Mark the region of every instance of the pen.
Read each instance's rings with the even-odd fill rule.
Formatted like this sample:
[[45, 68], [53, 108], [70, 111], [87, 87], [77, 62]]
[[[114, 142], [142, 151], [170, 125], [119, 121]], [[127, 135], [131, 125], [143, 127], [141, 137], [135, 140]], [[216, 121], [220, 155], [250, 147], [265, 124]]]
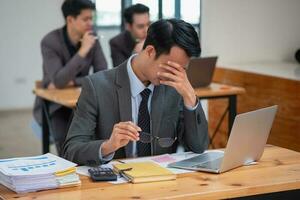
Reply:
[[123, 172], [125, 171], [129, 171], [133, 169], [131, 168], [127, 168], [125, 169], [119, 170], [119, 174], [121, 178], [122, 177], [129, 182], [131, 182], [130, 178], [126, 176], [127, 175]]

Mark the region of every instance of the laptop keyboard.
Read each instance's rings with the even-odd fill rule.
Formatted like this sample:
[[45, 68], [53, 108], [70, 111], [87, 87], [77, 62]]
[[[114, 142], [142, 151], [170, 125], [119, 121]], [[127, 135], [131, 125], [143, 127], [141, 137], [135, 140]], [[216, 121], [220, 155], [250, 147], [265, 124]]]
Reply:
[[224, 154], [223, 152], [208, 152], [197, 156], [184, 160], [186, 162], [198, 164], [201, 163], [205, 163], [219, 158], [223, 158]]
[[201, 168], [214, 169], [216, 170], [220, 168], [223, 158], [223, 157], [221, 158], [217, 158], [219, 159], [212, 160], [202, 163], [192, 166], [196, 168]]
[[212, 152], [207, 152], [191, 158], [182, 160], [177, 162], [171, 163], [167, 166], [171, 167], [186, 168], [192, 169], [191, 168], [195, 169], [199, 168], [206, 169], [218, 170], [220, 167], [224, 156], [224, 152], [216, 151], [210, 151]]

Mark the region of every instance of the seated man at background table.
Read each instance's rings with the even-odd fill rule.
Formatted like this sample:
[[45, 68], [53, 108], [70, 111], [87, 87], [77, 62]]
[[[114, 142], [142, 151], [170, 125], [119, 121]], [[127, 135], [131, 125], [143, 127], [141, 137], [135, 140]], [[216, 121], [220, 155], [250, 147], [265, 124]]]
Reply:
[[208, 147], [208, 131], [207, 122], [201, 105], [188, 79], [185, 71], [192, 56], [198, 57], [201, 51], [198, 37], [192, 25], [180, 20], [172, 19], [170, 20], [160, 20], [154, 23], [149, 27], [143, 50], [139, 53], [130, 57], [128, 61], [113, 69], [97, 73], [84, 78], [82, 90], [64, 146], [63, 152], [65, 158], [81, 165], [96, 165], [107, 162], [114, 158], [146, 156], [175, 152], [179, 144], [184, 146], [186, 150], [201, 153]]
[[125, 22], [125, 26], [126, 30], [122, 32], [110, 40], [109, 44], [110, 44], [112, 62], [114, 67], [119, 65], [130, 57], [133, 53], [137, 53], [141, 51], [147, 34], [147, 30], [149, 26], [150, 22], [149, 13], [149, 8], [142, 4], [135, 4], [125, 9], [123, 16]]
[[[93, 32], [93, 11], [95, 8], [95, 4], [88, 0], [65, 0], [62, 5], [61, 9], [66, 22], [65, 26], [50, 32], [41, 40], [41, 49], [43, 61], [43, 75], [42, 86], [49, 89], [62, 88], [73, 86], [80, 86], [83, 77], [87, 75], [92, 65], [95, 72], [106, 69], [107, 65], [104, 55], [99, 42]], [[72, 111], [71, 109], [62, 106], [54, 103], [50, 103], [49, 106], [50, 119], [52, 128], [52, 133], [59, 155], [66, 135], [67, 134], [68, 124]], [[35, 103], [34, 112], [34, 117], [38, 124], [42, 125], [41, 99], [37, 98]]]

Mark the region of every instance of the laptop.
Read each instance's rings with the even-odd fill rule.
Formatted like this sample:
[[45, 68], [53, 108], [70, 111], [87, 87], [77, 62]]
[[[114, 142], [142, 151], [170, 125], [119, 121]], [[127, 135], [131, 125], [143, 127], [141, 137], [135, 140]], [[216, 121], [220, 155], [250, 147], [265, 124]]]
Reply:
[[187, 75], [189, 80], [191, 84], [194, 88], [202, 87], [206, 87], [207, 86], [211, 83], [213, 76], [217, 60], [217, 59], [216, 55], [215, 57], [214, 57], [192, 58], [189, 64], [187, 71]]
[[225, 151], [211, 151], [205, 152], [201, 154], [191, 158], [169, 164], [168, 167], [171, 167], [185, 169], [215, 173], [222, 173], [237, 167], [249, 164], [260, 159], [263, 153], [267, 140], [270, 131], [277, 111], [277, 105], [269, 107], [237, 115], [235, 118], [234, 122], [228, 142]]

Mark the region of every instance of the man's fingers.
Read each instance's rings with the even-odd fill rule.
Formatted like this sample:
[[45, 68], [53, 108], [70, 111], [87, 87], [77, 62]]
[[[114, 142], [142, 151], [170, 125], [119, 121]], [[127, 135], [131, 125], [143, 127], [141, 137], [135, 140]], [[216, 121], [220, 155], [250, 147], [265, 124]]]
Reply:
[[91, 30], [89, 30], [85, 32], [84, 35], [90, 35], [94, 32]]
[[185, 71], [185, 68], [179, 64], [175, 62], [171, 61], [168, 61], [167, 64], [171, 66], [172, 67], [173, 67], [182, 72]]
[[176, 70], [178, 69], [170, 66], [171, 65], [163, 64], [158, 65], [164, 70], [169, 72], [175, 75], [180, 76], [181, 76], [182, 72], [178, 70]]
[[139, 135], [138, 131], [141, 131], [141, 129], [136, 125], [132, 122], [128, 121], [129, 122], [121, 122], [117, 124], [114, 125], [113, 132], [113, 136], [111, 137], [115, 138], [114, 141], [119, 143], [121, 140], [134, 141], [140, 140], [139, 139]]
[[131, 137], [135, 140], [137, 140], [139, 136], [139, 133], [137, 132], [132, 132], [132, 131], [125, 128], [120, 127], [116, 127], [117, 134], [125, 134]]
[[118, 127], [132, 131], [134, 133], [138, 133], [138, 131], [141, 131], [140, 127], [139, 127], [133, 123], [129, 121], [130, 122], [122, 122], [118, 124], [117, 123], [117, 127]]
[[132, 125], [134, 127], [139, 131], [141, 131], [139, 126], [138, 126], [134, 123], [132, 121], [128, 121], [126, 122], [122, 122], [120, 123], [128, 124]]
[[142, 129], [134, 123], [130, 121], [127, 121], [129, 122], [125, 122], [130, 124], [134, 127], [136, 127], [134, 128], [138, 131], [142, 131]]
[[160, 80], [160, 84], [166, 85], [172, 87], [177, 90], [176, 85], [177, 84], [172, 81], [168, 81]]
[[124, 140], [133, 141], [137, 141], [135, 139], [125, 134], [123, 134], [119, 133], [117, 137], [118, 137], [119, 140]]
[[94, 42], [97, 38], [95, 35], [94, 36], [92, 31], [87, 31], [83, 36], [81, 40], [81, 43], [83, 41], [87, 41]]
[[160, 78], [164, 80], [172, 81], [176, 82], [180, 81], [180, 77], [177, 76], [173, 74], [166, 72], [159, 72], [157, 73]]

